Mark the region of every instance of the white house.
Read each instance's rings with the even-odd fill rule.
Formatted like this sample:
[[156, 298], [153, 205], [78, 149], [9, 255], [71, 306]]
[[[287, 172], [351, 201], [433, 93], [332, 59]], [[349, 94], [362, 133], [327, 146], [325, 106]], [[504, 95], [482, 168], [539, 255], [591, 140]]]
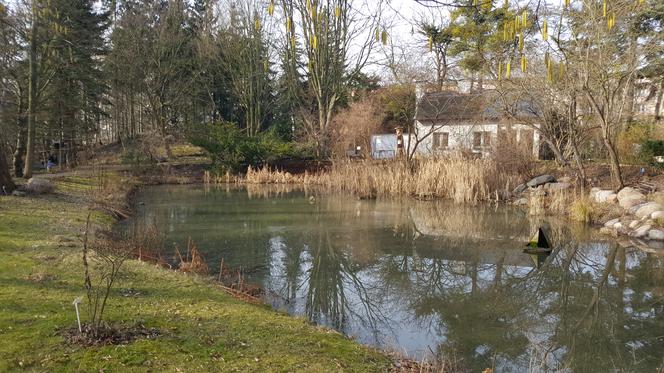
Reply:
[[477, 93], [441, 92], [424, 93], [418, 89], [414, 131], [411, 140], [411, 147], [416, 145], [416, 153], [420, 155], [442, 155], [463, 152], [475, 154], [480, 157], [488, 156], [495, 148], [499, 141], [512, 140], [512, 144], [527, 147], [534, 155], [538, 157], [540, 141], [537, 124], [533, 122], [536, 117], [525, 103], [519, 103], [515, 113], [509, 118], [500, 110], [494, 92]]
[[654, 84], [652, 80], [647, 78], [640, 78], [635, 82], [634, 113], [635, 115], [654, 116], [658, 118], [662, 115], [662, 103], [664, 95], [664, 83]]

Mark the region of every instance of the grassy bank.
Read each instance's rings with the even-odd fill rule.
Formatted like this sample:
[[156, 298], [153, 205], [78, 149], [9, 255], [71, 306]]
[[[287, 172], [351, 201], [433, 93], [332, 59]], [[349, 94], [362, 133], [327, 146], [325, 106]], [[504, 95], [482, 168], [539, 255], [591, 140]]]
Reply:
[[[309, 325], [306, 321], [273, 311], [268, 307], [248, 304], [230, 297], [202, 278], [162, 269], [150, 264], [132, 260], [126, 263], [126, 270], [112, 296], [106, 317], [110, 322], [129, 326], [139, 324], [158, 329], [162, 335], [155, 338], [139, 339], [127, 344], [90, 347], [68, 344], [61, 335], [61, 330], [75, 328], [76, 320], [72, 302], [75, 297], [84, 295], [80, 237], [85, 224], [87, 191], [95, 186], [96, 178], [83, 175], [56, 180], [57, 192], [53, 194], [25, 197], [0, 197], [0, 336], [0, 371], [244, 371], [387, 371], [392, 363], [384, 354], [362, 346], [334, 332]], [[100, 211], [92, 215], [95, 225], [109, 227], [114, 220]], [[113, 182], [127, 184], [116, 176]]]

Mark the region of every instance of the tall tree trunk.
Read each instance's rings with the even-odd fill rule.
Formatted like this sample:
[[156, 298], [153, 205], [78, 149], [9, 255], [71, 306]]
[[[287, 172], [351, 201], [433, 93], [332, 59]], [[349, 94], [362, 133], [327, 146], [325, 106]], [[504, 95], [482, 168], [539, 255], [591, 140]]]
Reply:
[[5, 154], [1, 141], [0, 144], [0, 194], [9, 194], [15, 189], [15, 185], [12, 179], [10, 174], [8, 165], [5, 158]]
[[603, 140], [608, 153], [611, 167], [611, 172], [613, 185], [616, 190], [622, 189], [624, 185], [618, 156], [617, 151], [607, 132], [609, 131], [603, 131]]
[[20, 114], [18, 121], [19, 125], [19, 131], [17, 136], [17, 140], [15, 152], [13, 154], [12, 166], [16, 177], [23, 177], [24, 159], [26, 151], [26, 145], [25, 147], [26, 137], [25, 118], [24, 114]]
[[654, 110], [655, 120], [659, 121], [662, 117], [661, 112], [662, 103], [664, 95], [664, 78], [663, 78], [660, 83], [657, 95], [656, 102]]
[[[632, 122], [634, 118], [635, 94], [636, 86], [635, 77], [630, 77], [627, 83], [625, 121], [628, 124]], [[630, 68], [635, 72], [638, 61], [637, 60], [639, 55], [636, 53], [637, 41], [638, 33], [631, 33], [629, 44], [630, 62]]]
[[568, 126], [568, 131], [570, 135], [570, 143], [580, 175], [581, 181], [581, 186], [584, 191], [587, 181], [587, 177], [585, 167], [578, 148], [577, 139], [576, 122], [577, 108], [576, 99], [573, 99], [570, 105], [569, 111]]
[[32, 0], [32, 23], [30, 33], [29, 71], [28, 107], [28, 118], [27, 141], [26, 153], [23, 177], [28, 178], [32, 177], [32, 166], [34, 162], [35, 129], [36, 123], [37, 87], [37, 63], [36, 59], [37, 49], [37, 18], [38, 20], [36, 0]]

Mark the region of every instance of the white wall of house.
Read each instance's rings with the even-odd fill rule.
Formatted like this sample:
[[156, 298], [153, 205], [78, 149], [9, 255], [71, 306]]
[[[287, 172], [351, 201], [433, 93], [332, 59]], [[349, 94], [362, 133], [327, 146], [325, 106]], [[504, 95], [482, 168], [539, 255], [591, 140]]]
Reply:
[[651, 81], [648, 79], [641, 79], [636, 82], [637, 87], [635, 93], [634, 114], [649, 115], [657, 115], [656, 110], [657, 94], [651, 95]]
[[[440, 155], [449, 154], [463, 150], [469, 150], [483, 157], [488, 156], [492, 151], [497, 142], [498, 130], [501, 124], [495, 123], [485, 123], [481, 124], [473, 123], [437, 124], [433, 126], [416, 121], [416, 130], [419, 138], [425, 137], [418, 146], [417, 151], [418, 155]], [[534, 156], [538, 156], [540, 142], [539, 133], [528, 126], [520, 124], [512, 125], [512, 129], [516, 130], [517, 141], [525, 141], [527, 135], [532, 141], [533, 147], [532, 151]]]
[[[396, 157], [397, 142], [397, 138], [396, 134], [379, 134], [377, 135], [372, 135], [371, 140], [371, 157], [375, 159], [387, 159]], [[404, 152], [406, 148], [407, 149], [409, 141], [409, 134], [403, 134], [404, 146]]]

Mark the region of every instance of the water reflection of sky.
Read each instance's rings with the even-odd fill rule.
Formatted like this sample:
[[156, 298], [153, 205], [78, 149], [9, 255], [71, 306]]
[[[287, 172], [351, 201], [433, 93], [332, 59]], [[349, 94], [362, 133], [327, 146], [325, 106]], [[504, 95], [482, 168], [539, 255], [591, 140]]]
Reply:
[[[157, 223], [165, 234], [165, 241], [183, 247], [191, 236], [214, 269], [222, 258], [228, 264], [245, 268], [251, 281], [258, 282], [277, 296], [269, 297], [272, 306], [334, 328], [365, 343], [406, 353], [415, 358], [453, 352], [475, 371], [492, 365], [496, 371], [551, 370], [574, 371], [645, 370], [658, 368], [664, 354], [664, 263], [661, 257], [608, 243], [588, 240], [588, 230], [553, 220], [535, 220], [519, 210], [502, 206], [457, 206], [442, 202], [388, 201], [358, 201], [346, 196], [322, 195], [312, 191], [273, 190], [254, 186], [250, 189], [207, 189], [192, 186], [151, 188], [138, 197], [146, 203], [135, 221], [141, 224]], [[553, 254], [539, 263], [521, 250], [538, 226], [545, 226], [555, 249]], [[309, 201], [308, 194], [319, 196], [314, 204]]]

